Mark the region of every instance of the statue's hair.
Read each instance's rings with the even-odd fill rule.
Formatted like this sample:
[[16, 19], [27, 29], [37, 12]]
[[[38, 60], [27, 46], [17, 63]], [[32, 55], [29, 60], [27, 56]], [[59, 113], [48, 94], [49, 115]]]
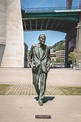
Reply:
[[44, 34], [40, 34], [38, 38], [39, 41], [40, 39], [40, 37], [43, 36], [44, 36], [44, 37], [46, 41], [46, 36]]

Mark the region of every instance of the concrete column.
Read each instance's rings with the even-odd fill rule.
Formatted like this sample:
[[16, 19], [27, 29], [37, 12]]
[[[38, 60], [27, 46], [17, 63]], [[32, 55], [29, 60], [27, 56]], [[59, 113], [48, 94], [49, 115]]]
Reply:
[[79, 22], [77, 26], [77, 32], [76, 45], [76, 51], [78, 56], [76, 61], [77, 65], [78, 68], [81, 69], [81, 15], [80, 13]]
[[65, 66], [66, 68], [69, 67], [68, 64], [68, 41], [66, 37], [65, 46]]
[[[2, 60], [1, 65], [1, 67], [24, 67], [24, 47], [23, 30], [21, 13], [20, 0], [0, 0], [0, 4], [1, 6], [1, 1], [4, 1], [4, 3], [2, 7], [3, 8], [5, 7], [6, 11], [6, 27], [5, 25], [6, 31], [6, 44]], [[4, 20], [4, 18], [1, 19]], [[5, 3], [5, 6], [4, 5]]]
[[28, 61], [27, 60], [28, 55], [27, 57], [28, 47], [26, 44], [26, 43], [24, 43], [24, 66], [26, 69], [27, 65]]
[[81, 8], [81, 0], [80, 0], [79, 7], [80, 10]]
[[[6, 43], [6, 7], [5, 0], [0, 0], [0, 67], [1, 65], [1, 64], [4, 52]], [[3, 8], [3, 6], [4, 6], [4, 7]]]
[[70, 32], [66, 34], [66, 38], [65, 47], [65, 65], [66, 67], [70, 67], [70, 62], [68, 60], [68, 52], [69, 54], [68, 49], [68, 45], [69, 41], [75, 37], [76, 37], [76, 28], [74, 28], [74, 29], [70, 31]]
[[67, 10], [72, 8], [72, 0], [66, 0], [66, 8]]
[[[6, 7], [5, 0], [0, 0], [0, 44], [4, 44], [5, 46], [6, 42]], [[4, 7], [3, 8], [3, 6], [4, 6]]]

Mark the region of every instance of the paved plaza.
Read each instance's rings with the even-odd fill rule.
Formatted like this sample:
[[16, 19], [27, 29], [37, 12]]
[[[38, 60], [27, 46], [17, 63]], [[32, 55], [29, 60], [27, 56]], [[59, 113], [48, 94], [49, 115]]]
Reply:
[[[47, 81], [47, 85], [58, 86], [81, 86], [81, 70], [73, 70], [70, 68], [52, 68], [48, 74]], [[32, 84], [32, 75], [31, 68], [0, 68], [0, 84]]]
[[[38, 122], [42, 121], [47, 122], [81, 122], [81, 96], [77, 95], [64, 95], [60, 94], [60, 95], [49, 94], [45, 96], [44, 104], [43, 106], [39, 106], [36, 99], [36, 94], [32, 95], [33, 94], [25, 95], [12, 95], [8, 94], [10, 95], [0, 95], [0, 122]], [[34, 89], [32, 83], [32, 75], [31, 68], [0, 68], [0, 84], [14, 84], [14, 87], [16, 87], [16, 91], [19, 87], [23, 92], [24, 89], [29, 87], [31, 89]], [[47, 88], [50, 92], [50, 89], [55, 88], [58, 86], [81, 86], [81, 70], [75, 70], [63, 68], [54, 68], [56, 69], [51, 69], [48, 75], [47, 82]], [[37, 119], [36, 120], [35, 115], [51, 115], [51, 119]], [[59, 90], [57, 89], [56, 89], [57, 92]], [[15, 92], [18, 93], [18, 91]], [[55, 89], [53, 90], [55, 91]], [[31, 91], [33, 90], [29, 90]]]

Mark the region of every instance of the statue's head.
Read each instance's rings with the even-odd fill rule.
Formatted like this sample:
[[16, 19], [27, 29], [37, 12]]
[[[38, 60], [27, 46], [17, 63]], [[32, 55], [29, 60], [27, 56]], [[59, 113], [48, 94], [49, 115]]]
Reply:
[[45, 43], [46, 37], [44, 34], [40, 34], [38, 38], [38, 40], [41, 42], [39, 43], [43, 45]]

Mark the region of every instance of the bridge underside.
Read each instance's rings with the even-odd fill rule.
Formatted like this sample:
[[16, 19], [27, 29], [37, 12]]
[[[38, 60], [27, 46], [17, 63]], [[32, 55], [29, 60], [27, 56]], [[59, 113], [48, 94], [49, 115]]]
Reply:
[[23, 27], [24, 31], [28, 31], [41, 30], [53, 30], [67, 33], [71, 30], [75, 28], [77, 26], [77, 22], [68, 21], [68, 22], [64, 20], [54, 19], [53, 17], [52, 19], [48, 18], [47, 19], [43, 18], [45, 19], [30, 19], [26, 20], [28, 19], [24, 20], [23, 21]]
[[78, 21], [79, 15], [78, 11], [77, 13], [75, 12], [76, 13], [72, 12], [59, 12], [53, 13], [55, 12], [47, 13], [26, 13], [23, 11], [22, 10], [22, 15], [23, 27], [24, 31], [28, 31], [41, 30], [53, 30], [67, 33], [71, 31], [69, 30], [74, 30], [72, 29], [76, 28]]

